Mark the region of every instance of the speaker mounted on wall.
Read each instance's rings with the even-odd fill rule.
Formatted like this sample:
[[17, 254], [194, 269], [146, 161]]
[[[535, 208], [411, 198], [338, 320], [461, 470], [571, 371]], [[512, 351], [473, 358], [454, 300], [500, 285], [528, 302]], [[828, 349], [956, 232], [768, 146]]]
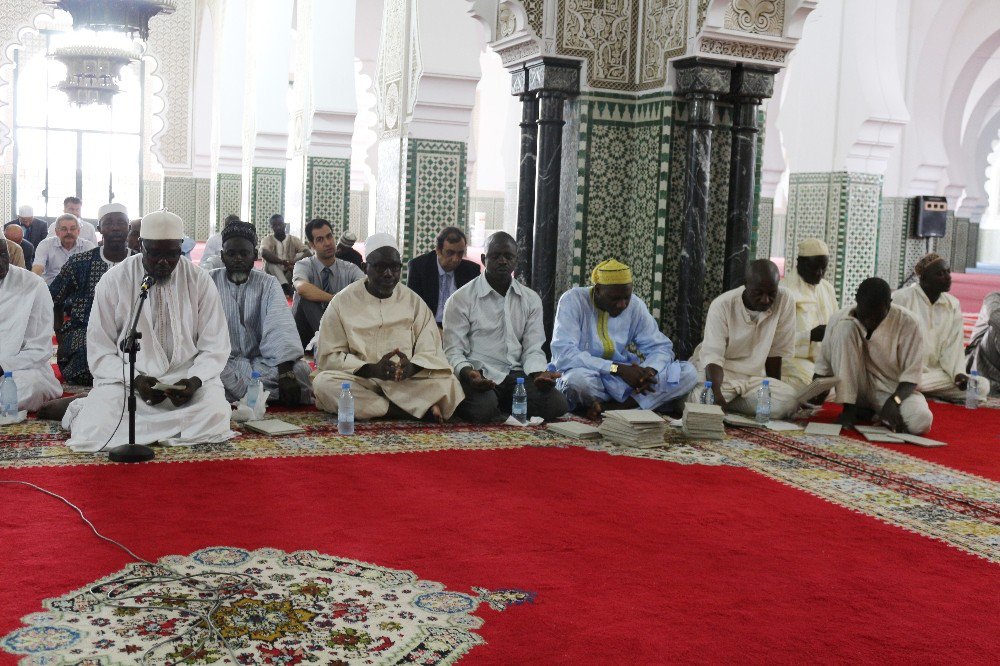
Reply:
[[947, 207], [947, 199], [942, 196], [916, 196], [914, 200], [915, 211], [913, 217], [914, 221], [913, 236], [919, 238], [944, 237], [946, 233]]

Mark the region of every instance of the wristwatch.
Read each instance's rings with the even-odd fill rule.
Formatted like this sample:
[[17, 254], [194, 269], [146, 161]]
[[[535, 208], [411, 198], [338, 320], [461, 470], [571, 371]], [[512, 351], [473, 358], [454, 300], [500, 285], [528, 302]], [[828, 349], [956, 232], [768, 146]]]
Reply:
[[618, 364], [614, 363], [612, 363], [609, 369], [610, 374], [613, 375], [617, 375], [619, 370], [619, 368]]
[[892, 395], [892, 399], [896, 404], [897, 406], [901, 406], [902, 402], [902, 400], [899, 395], [895, 394]]

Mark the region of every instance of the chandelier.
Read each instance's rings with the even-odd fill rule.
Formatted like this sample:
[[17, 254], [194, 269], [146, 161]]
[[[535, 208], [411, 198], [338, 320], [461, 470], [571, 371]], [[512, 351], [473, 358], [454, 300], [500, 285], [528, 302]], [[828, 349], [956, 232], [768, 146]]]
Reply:
[[172, 14], [176, 9], [176, 0], [44, 0], [42, 2], [72, 14], [74, 29], [109, 30], [127, 33], [131, 35], [137, 34], [145, 42], [149, 35], [149, 19], [159, 14]]
[[123, 67], [139, 57], [137, 53], [126, 49], [95, 45], [80, 45], [57, 48], [52, 57], [65, 65], [67, 69], [66, 79], [55, 86], [67, 95], [71, 103], [82, 105], [94, 103], [110, 105], [114, 95], [119, 92], [118, 81]]

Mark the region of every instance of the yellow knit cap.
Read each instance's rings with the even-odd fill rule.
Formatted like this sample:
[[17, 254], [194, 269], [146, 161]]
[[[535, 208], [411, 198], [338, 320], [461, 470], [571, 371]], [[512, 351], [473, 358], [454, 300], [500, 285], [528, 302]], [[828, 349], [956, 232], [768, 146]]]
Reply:
[[614, 259], [609, 259], [597, 265], [594, 269], [591, 275], [592, 282], [596, 285], [610, 285], [629, 284], [633, 282], [633, 277], [630, 268]]

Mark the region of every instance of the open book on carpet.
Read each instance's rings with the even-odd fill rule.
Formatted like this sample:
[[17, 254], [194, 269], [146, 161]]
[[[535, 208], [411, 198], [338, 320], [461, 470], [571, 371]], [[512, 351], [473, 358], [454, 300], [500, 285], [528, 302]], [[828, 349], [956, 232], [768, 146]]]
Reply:
[[276, 419], [266, 419], [262, 420], [248, 421], [243, 423], [244, 426], [256, 432], [274, 436], [305, 433], [305, 429], [290, 423]]
[[834, 388], [838, 381], [837, 377], [819, 377], [814, 379], [811, 383], [799, 391], [796, 398], [798, 404], [805, 404], [817, 396]]

